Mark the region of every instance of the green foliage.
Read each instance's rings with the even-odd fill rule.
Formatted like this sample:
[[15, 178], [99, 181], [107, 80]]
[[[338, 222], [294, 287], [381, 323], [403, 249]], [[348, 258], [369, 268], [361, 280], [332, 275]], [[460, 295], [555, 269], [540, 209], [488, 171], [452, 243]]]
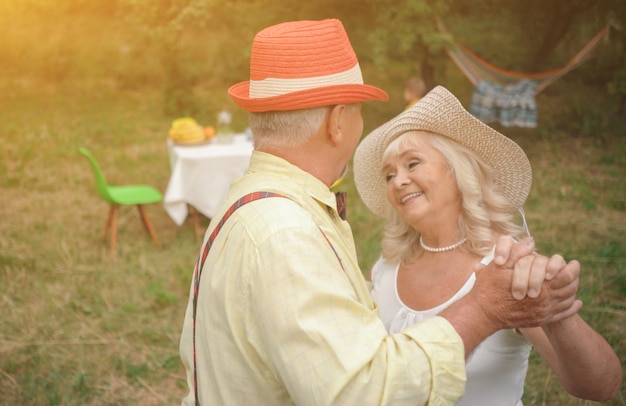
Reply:
[[163, 280], [160, 279], [155, 282], [151, 282], [148, 286], [148, 291], [150, 295], [154, 297], [155, 301], [158, 306], [166, 306], [173, 303], [179, 299], [175, 295], [171, 293], [166, 291], [163, 287]]
[[148, 365], [144, 363], [140, 364], [126, 363], [123, 367], [126, 376], [132, 379], [139, 379], [146, 378], [148, 374], [149, 368], [148, 370]]
[[[0, 150], [0, 293], [3, 306], [0, 323], [0, 404], [26, 405], [177, 404], [186, 392], [185, 375], [178, 356], [178, 341], [199, 243], [190, 224], [177, 227], [158, 204], [146, 208], [163, 246], [155, 246], [142, 228], [135, 210], [121, 211], [117, 258], [111, 259], [101, 233], [108, 208], [94, 194], [92, 176], [75, 150], [78, 145], [87, 145], [99, 158], [111, 181], [146, 183], [165, 191], [170, 171], [165, 140], [172, 119], [192, 111], [200, 124], [215, 124], [215, 116], [224, 106], [233, 112], [235, 131], [246, 127], [246, 113], [234, 107], [225, 90], [235, 82], [246, 79], [250, 43], [257, 30], [286, 19], [337, 17], [343, 19], [367, 80], [389, 91], [391, 102], [364, 104], [365, 134], [403, 109], [402, 86], [407, 76], [415, 73], [426, 52], [436, 52], [445, 37], [429, 37], [434, 26], [430, 16], [445, 15], [446, 23], [477, 49], [514, 66], [521, 51], [519, 66], [531, 59], [533, 49], [515, 46], [526, 30], [509, 12], [509, 2], [480, 0], [455, 1], [448, 2], [362, 2], [356, 10], [353, 2], [244, 2], [104, 0], [23, 0], [0, 2], [0, 19], [5, 29], [0, 37], [0, 132], [4, 141]], [[626, 152], [625, 125], [620, 119], [618, 94], [605, 93], [611, 78], [624, 79], [620, 37], [617, 33], [596, 57], [550, 87], [538, 97], [540, 124], [538, 129], [500, 129], [526, 149], [533, 167], [533, 185], [526, 212], [540, 252], [558, 253], [582, 261], [581, 290], [585, 304], [580, 314], [612, 343], [626, 365], [624, 319], [626, 290], [624, 233]], [[373, 216], [359, 200], [350, 176], [341, 186], [350, 194], [348, 211], [363, 272], [367, 273], [379, 255], [383, 221]], [[590, 404], [567, 397], [553, 375], [535, 354], [527, 381], [524, 404]], [[466, 102], [472, 89], [454, 66], [437, 53], [425, 58], [436, 67], [437, 78]], [[603, 23], [595, 10], [588, 27], [582, 21], [568, 43], [574, 49]], [[374, 64], [369, 36], [373, 31], [388, 61], [383, 69]], [[591, 2], [602, 7], [624, 8], [620, 2]], [[607, 405], [624, 405], [625, 391]]]
[[617, 284], [618, 291], [621, 296], [626, 297], [626, 275], [622, 273], [617, 277], [616, 285]]
[[[611, 79], [608, 83], [607, 86], [608, 93], [617, 97], [622, 100], [626, 100], [626, 56], [622, 60], [622, 67], [615, 70]], [[626, 114], [626, 104], [621, 107], [621, 113]]]
[[451, 2], [447, 0], [428, 1], [424, 0], [387, 1], [370, 0], [366, 4], [371, 8], [370, 13], [375, 17], [367, 39], [371, 47], [371, 54], [366, 56], [373, 60], [378, 67], [384, 68], [392, 62], [400, 61], [411, 66], [413, 70], [410, 75], [418, 75], [423, 77], [427, 84], [432, 86], [436, 79], [434, 67], [439, 67], [444, 57], [443, 52], [444, 47], [450, 43], [450, 38], [438, 30], [436, 26], [438, 18], [447, 12]]

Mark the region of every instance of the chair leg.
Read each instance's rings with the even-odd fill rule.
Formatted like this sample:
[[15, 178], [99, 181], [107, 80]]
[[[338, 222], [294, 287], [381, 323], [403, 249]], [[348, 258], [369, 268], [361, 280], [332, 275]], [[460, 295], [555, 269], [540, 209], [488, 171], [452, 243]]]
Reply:
[[140, 214], [142, 221], [145, 227], [151, 236], [154, 241], [158, 244], [160, 244], [153, 227], [146, 214], [144, 209], [142, 205], [137, 205], [138, 210]]
[[200, 237], [202, 237], [203, 230], [200, 226], [199, 222], [199, 218], [200, 214], [199, 213], [193, 206], [189, 205], [188, 204], [188, 209], [191, 217], [194, 229], [194, 232], [196, 240]]
[[119, 206], [115, 205], [111, 205], [111, 234], [110, 255], [112, 256], [114, 255], [117, 235], [118, 228]]
[[107, 219], [105, 225], [103, 237], [103, 241], [106, 241], [111, 224], [112, 218], [113, 218], [113, 214], [115, 210], [114, 205], [111, 205], [109, 210], [108, 212]]

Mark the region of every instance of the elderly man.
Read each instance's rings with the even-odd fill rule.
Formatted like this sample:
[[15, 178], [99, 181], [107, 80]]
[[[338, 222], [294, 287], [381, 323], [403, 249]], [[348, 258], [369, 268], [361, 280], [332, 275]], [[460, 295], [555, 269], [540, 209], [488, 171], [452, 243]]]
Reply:
[[[388, 335], [359, 268], [351, 228], [341, 215], [343, 210], [328, 186], [341, 177], [362, 135], [361, 102], [387, 99], [386, 92], [363, 83], [359, 64], [342, 24], [337, 20], [330, 20], [288, 22], [267, 28], [256, 35], [251, 49], [250, 80], [230, 87], [229, 92], [236, 104], [249, 112], [255, 147], [247, 173], [232, 185], [226, 202], [210, 224], [195, 270], [179, 348], [191, 390], [182, 404], [229, 405], [322, 405], [449, 404], [453, 403], [463, 394], [465, 378], [464, 358], [479, 342], [500, 328], [524, 325], [535, 325], [576, 313], [580, 305], [575, 299], [578, 279], [578, 269], [562, 269], [537, 299], [516, 300], [510, 295], [514, 271], [508, 267], [482, 269], [473, 292], [440, 315], [394, 335]], [[509, 263], [533, 252], [533, 244], [515, 244], [505, 239], [496, 250]]]

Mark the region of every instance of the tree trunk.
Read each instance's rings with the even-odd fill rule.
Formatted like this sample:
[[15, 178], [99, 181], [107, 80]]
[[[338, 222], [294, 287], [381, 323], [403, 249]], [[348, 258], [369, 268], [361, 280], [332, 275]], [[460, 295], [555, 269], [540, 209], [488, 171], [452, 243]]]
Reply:
[[421, 61], [420, 72], [421, 70], [421, 76], [425, 83], [427, 91], [431, 90], [435, 84], [435, 74], [433, 66], [428, 62], [430, 61], [426, 58]]

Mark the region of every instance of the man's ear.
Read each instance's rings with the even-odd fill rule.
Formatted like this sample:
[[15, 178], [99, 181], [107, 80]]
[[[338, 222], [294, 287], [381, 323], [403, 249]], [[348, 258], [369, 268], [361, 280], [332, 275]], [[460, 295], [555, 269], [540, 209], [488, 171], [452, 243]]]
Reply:
[[327, 130], [330, 140], [333, 144], [337, 144], [341, 142], [343, 137], [342, 128], [342, 118], [346, 108], [346, 104], [340, 104], [332, 107], [332, 108], [328, 116], [327, 126]]

